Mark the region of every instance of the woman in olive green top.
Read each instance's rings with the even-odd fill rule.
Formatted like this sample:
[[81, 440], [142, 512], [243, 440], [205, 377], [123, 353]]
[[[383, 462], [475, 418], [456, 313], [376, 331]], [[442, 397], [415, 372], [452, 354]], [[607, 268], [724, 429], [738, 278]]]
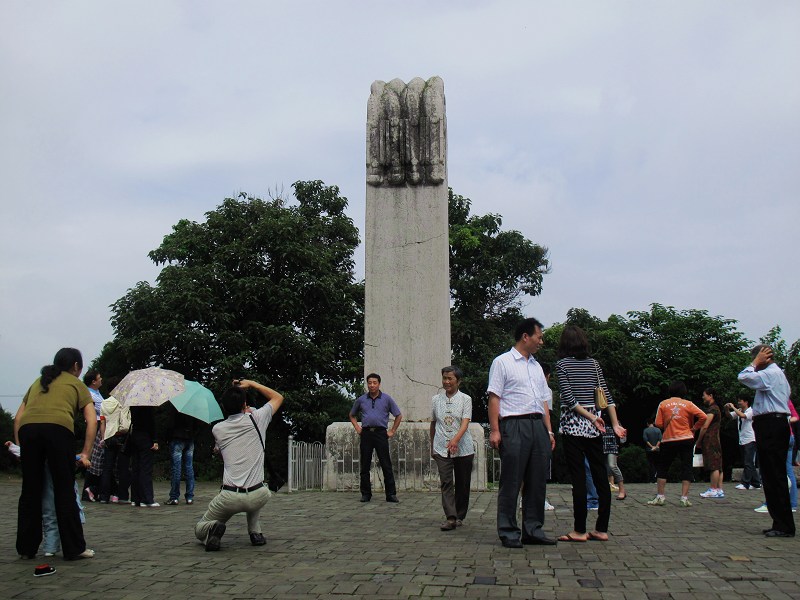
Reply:
[[54, 364], [42, 368], [41, 377], [34, 382], [23, 399], [14, 421], [14, 434], [21, 451], [23, 481], [18, 510], [17, 551], [24, 558], [34, 558], [42, 539], [42, 496], [45, 464], [49, 468], [53, 481], [55, 505], [64, 558], [70, 560], [93, 557], [93, 551], [87, 550], [74, 493], [75, 439], [73, 422], [79, 410], [88, 422], [83, 450], [78, 460], [85, 468], [90, 465], [89, 458], [97, 427], [95, 409], [87, 387], [78, 379], [83, 367], [81, 353], [73, 348], [63, 348], [55, 355]]

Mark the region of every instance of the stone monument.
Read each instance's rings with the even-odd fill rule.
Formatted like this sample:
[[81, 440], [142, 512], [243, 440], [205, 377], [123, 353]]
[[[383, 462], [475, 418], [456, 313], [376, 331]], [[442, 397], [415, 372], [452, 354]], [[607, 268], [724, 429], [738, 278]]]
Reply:
[[[376, 372], [382, 376], [381, 389], [396, 399], [403, 415], [403, 422], [391, 444], [398, 489], [438, 486], [438, 474], [429, 472], [431, 399], [441, 388], [441, 368], [451, 364], [447, 152], [447, 135], [444, 88], [442, 78], [433, 77], [426, 81], [416, 78], [406, 84], [398, 79], [373, 82], [367, 108], [366, 153], [366, 266], [364, 359], [365, 373]], [[358, 437], [349, 423], [331, 425], [327, 430], [328, 466], [326, 473], [326, 488], [331, 489], [330, 481], [344, 471], [330, 472], [333, 462], [352, 463], [351, 452], [343, 448], [355, 443], [355, 460], [358, 456]], [[471, 427], [480, 452], [474, 463], [483, 467], [483, 429], [474, 423]], [[408, 485], [410, 462], [415, 464], [412, 480], [428, 483]], [[373, 469], [373, 488], [382, 483]], [[355, 490], [359, 480], [355, 472]]]
[[430, 399], [441, 386], [440, 369], [450, 363], [449, 260], [445, 98], [443, 82], [438, 76], [426, 81], [415, 77], [408, 85], [397, 79], [386, 84], [380, 80], [372, 84], [367, 113], [366, 275], [364, 364], [366, 372], [378, 372], [383, 378], [382, 388], [399, 402], [405, 421], [416, 422], [430, 420]]

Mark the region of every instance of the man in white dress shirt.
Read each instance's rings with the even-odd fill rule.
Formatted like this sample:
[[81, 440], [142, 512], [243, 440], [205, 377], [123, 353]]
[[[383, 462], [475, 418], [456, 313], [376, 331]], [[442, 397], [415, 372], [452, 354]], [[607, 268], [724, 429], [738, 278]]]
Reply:
[[[515, 330], [515, 345], [507, 352], [495, 358], [490, 369], [488, 390], [489, 398], [488, 410], [490, 426], [490, 444], [501, 451], [501, 475], [498, 499], [497, 530], [503, 546], [511, 548], [522, 548], [523, 544], [556, 544], [555, 540], [546, 536], [543, 531], [545, 495], [550, 461], [555, 444], [547, 403], [550, 393], [542, 368], [533, 356], [543, 345], [542, 324], [532, 317], [522, 321]], [[522, 487], [522, 530], [518, 525], [516, 515], [517, 499]]]

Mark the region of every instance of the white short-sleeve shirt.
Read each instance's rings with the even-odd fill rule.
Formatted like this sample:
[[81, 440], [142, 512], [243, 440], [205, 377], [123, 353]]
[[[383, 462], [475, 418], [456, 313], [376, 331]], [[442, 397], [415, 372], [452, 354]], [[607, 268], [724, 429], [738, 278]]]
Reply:
[[552, 393], [548, 386], [541, 366], [532, 355], [526, 359], [519, 351], [512, 347], [509, 351], [495, 358], [490, 369], [487, 392], [496, 395], [500, 398], [500, 419], [509, 416], [536, 413], [544, 413], [548, 408], [547, 402]]

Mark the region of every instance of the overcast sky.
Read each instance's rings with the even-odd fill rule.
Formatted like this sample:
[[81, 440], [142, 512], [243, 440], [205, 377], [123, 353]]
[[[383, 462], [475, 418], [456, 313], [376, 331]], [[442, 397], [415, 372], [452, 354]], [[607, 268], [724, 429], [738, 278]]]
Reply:
[[[800, 208], [800, 2], [632, 2], [440, 1], [140, 2], [6, 0], [0, 4], [0, 191], [0, 397], [10, 411], [61, 346], [78, 346], [88, 365], [112, 336], [109, 306], [140, 280], [153, 282], [159, 270], [146, 257], [181, 218], [197, 220], [240, 190], [263, 198], [300, 180], [320, 179], [339, 186], [364, 239], [366, 105], [372, 81], [441, 76], [447, 102], [449, 186], [473, 200], [473, 214], [500, 213], [506, 226], [549, 248], [553, 271], [545, 277], [543, 294], [527, 303], [524, 311], [548, 324], [564, 320], [567, 309], [581, 306], [600, 318], [647, 308], [653, 302], [730, 317], [752, 341], [779, 323], [789, 344], [800, 336], [795, 249]], [[358, 252], [358, 276], [363, 278], [363, 249]]]

